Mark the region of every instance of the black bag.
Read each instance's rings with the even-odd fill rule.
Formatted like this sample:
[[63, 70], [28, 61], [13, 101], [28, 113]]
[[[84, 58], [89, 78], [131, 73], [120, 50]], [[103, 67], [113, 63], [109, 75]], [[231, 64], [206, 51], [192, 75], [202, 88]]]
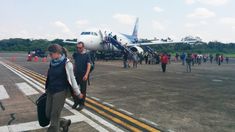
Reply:
[[46, 106], [47, 94], [45, 93], [41, 95], [36, 102], [37, 108], [37, 112], [39, 124], [40, 126], [44, 127], [48, 125], [49, 125], [50, 121], [51, 120], [47, 118], [46, 115]]

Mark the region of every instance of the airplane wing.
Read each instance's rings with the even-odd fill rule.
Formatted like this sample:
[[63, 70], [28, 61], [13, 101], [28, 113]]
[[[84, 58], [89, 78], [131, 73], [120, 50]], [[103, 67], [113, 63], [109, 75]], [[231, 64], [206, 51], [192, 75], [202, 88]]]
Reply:
[[65, 40], [62, 42], [72, 44], [77, 44], [79, 42], [71, 41], [67, 41]]
[[168, 42], [158, 41], [156, 42], [142, 43], [136, 43], [126, 45], [128, 46], [145, 46], [158, 45], [171, 44], [178, 44], [185, 43], [181, 41], [175, 42]]

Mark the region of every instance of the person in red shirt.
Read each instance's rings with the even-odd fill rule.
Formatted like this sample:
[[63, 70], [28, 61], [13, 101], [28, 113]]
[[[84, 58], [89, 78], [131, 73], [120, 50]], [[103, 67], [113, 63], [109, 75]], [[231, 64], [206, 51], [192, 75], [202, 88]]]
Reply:
[[161, 57], [161, 61], [162, 71], [165, 72], [166, 70], [166, 66], [168, 62], [168, 56], [165, 52]]

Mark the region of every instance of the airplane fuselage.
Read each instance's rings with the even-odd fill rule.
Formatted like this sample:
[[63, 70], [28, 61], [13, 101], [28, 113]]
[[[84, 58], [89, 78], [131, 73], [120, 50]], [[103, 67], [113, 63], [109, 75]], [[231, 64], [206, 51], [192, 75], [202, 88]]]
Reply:
[[78, 38], [78, 41], [80, 41], [84, 42], [85, 46], [86, 49], [94, 51], [96, 50], [103, 51], [107, 51], [111, 50], [114, 51], [118, 51], [118, 49], [114, 46], [112, 44], [106, 43], [107, 41], [107, 37], [110, 36], [115, 37], [115, 38], [121, 45], [125, 45], [128, 46], [128, 44], [132, 43], [127, 37], [120, 33], [111, 32], [106, 30], [88, 30], [90, 31], [85, 31], [80, 34]]

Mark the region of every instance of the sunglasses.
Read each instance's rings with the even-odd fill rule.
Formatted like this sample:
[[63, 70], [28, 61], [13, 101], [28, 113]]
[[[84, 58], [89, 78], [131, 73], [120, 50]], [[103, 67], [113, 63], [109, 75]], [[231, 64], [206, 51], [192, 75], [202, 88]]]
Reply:
[[77, 47], [78, 49], [82, 49], [84, 47]]

